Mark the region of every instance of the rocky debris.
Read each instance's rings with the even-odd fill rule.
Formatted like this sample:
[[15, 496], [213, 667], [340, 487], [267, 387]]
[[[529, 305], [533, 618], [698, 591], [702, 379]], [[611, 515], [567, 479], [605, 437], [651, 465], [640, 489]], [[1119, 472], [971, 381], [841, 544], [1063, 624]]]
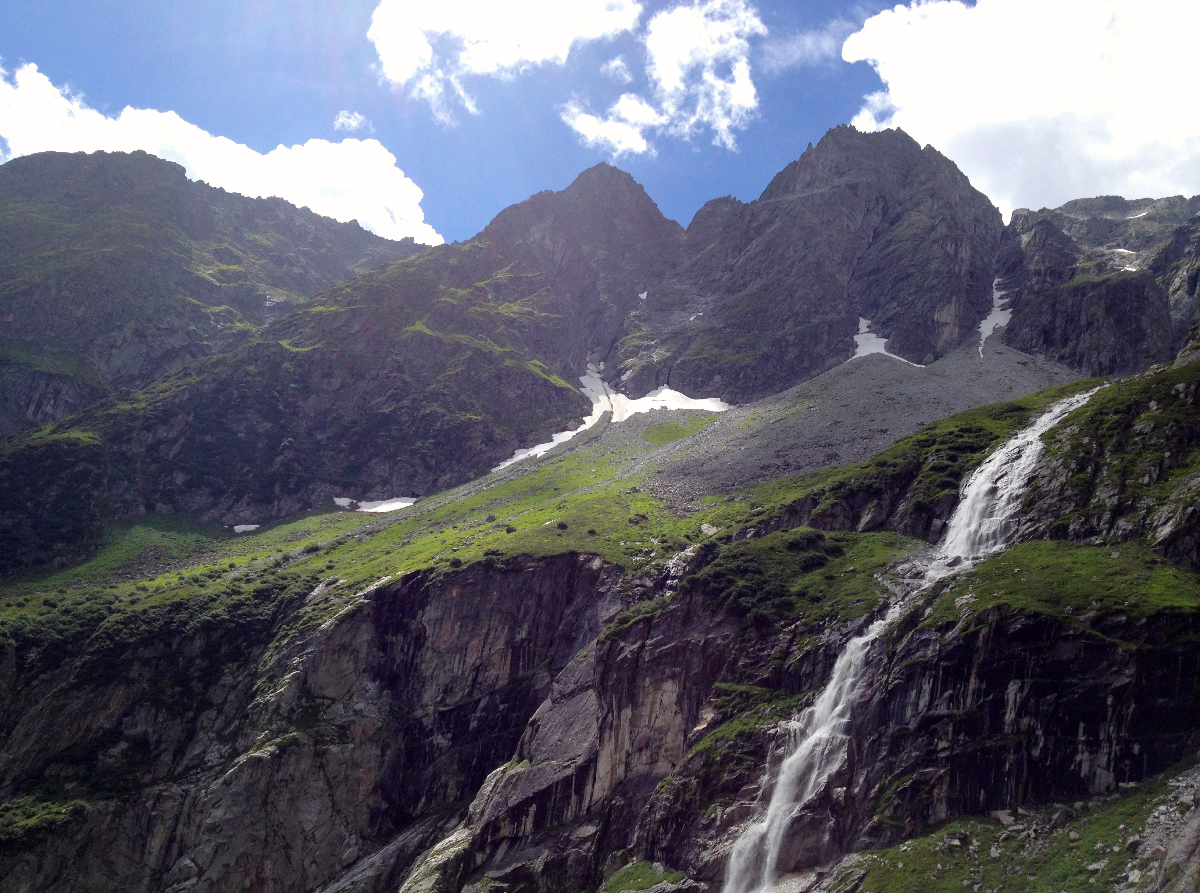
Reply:
[[1200, 796], [1200, 765], [1183, 772], [1170, 780], [1170, 792], [1156, 801], [1142, 829], [1129, 837], [1124, 846], [1134, 859], [1127, 867], [1125, 883], [1116, 887], [1117, 893], [1131, 893], [1135, 890], [1147, 890], [1153, 893], [1182, 893], [1194, 890], [1200, 882], [1200, 812], [1195, 808]]
[[[654, 457], [655, 470], [650, 489], [674, 507], [693, 509], [703, 495], [741, 492], [754, 484], [786, 476], [802, 476], [822, 469], [867, 460], [900, 439], [941, 418], [974, 407], [1016, 399], [1033, 392], [1076, 380], [1078, 373], [1002, 346], [989, 340], [982, 361], [974, 347], [962, 347], [920, 371], [881, 356], [866, 357], [847, 363], [774, 397], [731, 409], [698, 433], [659, 450]], [[863, 519], [854, 517], [854, 527]]]

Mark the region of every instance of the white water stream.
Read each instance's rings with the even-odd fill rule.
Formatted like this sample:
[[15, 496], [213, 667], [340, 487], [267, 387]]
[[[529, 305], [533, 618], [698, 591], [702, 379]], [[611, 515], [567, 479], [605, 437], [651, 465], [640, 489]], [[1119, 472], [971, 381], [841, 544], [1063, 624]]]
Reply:
[[977, 561], [1008, 546], [1016, 532], [1016, 514], [1029, 479], [1042, 453], [1041, 436], [1092, 396], [1094, 390], [1058, 402], [992, 454], [969, 478], [940, 546], [916, 560], [921, 572], [908, 575], [912, 586], [896, 600], [884, 618], [876, 621], [861, 635], [848, 642], [836, 661], [829, 682], [813, 704], [789, 725], [789, 750], [780, 767], [765, 814], [746, 828], [731, 849], [722, 893], [767, 893], [778, 881], [778, 861], [792, 817], [823, 789], [832, 774], [845, 764], [850, 717], [860, 697], [870, 644], [907, 610], [913, 596], [938, 580], [971, 567]]

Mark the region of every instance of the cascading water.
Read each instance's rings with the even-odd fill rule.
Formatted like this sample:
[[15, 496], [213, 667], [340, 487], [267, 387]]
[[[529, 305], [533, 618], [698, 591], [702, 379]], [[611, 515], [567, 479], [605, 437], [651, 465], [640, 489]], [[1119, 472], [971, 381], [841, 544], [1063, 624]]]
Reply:
[[1042, 454], [1041, 437], [1074, 409], [1085, 404], [1096, 391], [1092, 390], [1055, 403], [1032, 424], [1020, 432], [992, 454], [971, 476], [949, 523], [940, 548], [941, 553], [948, 558], [978, 559], [999, 551], [1007, 546], [1016, 532], [1016, 515], [1028, 481]]
[[923, 567], [911, 588], [897, 599], [885, 617], [873, 623], [866, 632], [848, 642], [835, 663], [830, 680], [813, 705], [794, 722], [788, 753], [781, 764], [765, 815], [745, 829], [731, 850], [723, 893], [761, 893], [773, 888], [778, 876], [778, 861], [791, 819], [814, 795], [821, 791], [832, 774], [845, 763], [848, 727], [864, 676], [870, 644], [906, 610], [912, 596], [938, 580], [972, 566], [974, 562], [1007, 546], [1016, 532], [1016, 516], [1022, 494], [1042, 452], [1041, 436], [1092, 396], [1094, 390], [1058, 402], [989, 457], [969, 479], [940, 546], [919, 559]]

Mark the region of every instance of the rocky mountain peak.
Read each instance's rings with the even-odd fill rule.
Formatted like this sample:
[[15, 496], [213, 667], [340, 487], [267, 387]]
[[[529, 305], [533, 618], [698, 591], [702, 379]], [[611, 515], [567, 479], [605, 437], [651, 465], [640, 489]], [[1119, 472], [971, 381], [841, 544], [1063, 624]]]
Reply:
[[565, 189], [557, 192], [545, 191], [502, 211], [478, 236], [507, 254], [521, 246], [532, 247], [541, 258], [547, 252], [562, 257], [564, 239], [586, 253], [601, 251], [610, 254], [633, 254], [650, 263], [655, 255], [672, 254], [683, 232], [679, 224], [666, 218], [641, 186], [627, 173], [609, 164], [601, 163], [583, 172]]
[[922, 162], [923, 154], [920, 145], [901, 129], [894, 129], [875, 132], [861, 132], [851, 126], [841, 124], [827, 133], [816, 146], [810, 146], [799, 159], [791, 163], [775, 176], [760, 196], [760, 200], [772, 201], [827, 188], [846, 182], [902, 178]]

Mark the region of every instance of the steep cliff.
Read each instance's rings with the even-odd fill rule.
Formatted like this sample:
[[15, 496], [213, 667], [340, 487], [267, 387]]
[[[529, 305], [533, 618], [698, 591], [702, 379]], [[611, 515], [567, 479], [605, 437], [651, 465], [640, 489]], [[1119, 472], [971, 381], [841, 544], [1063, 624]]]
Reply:
[[1019, 350], [1048, 356], [1091, 375], [1127, 375], [1171, 358], [1176, 348], [1167, 294], [1153, 271], [1126, 264], [1114, 270], [1103, 262], [1087, 262], [1082, 248], [1047, 219], [1033, 221], [1015, 217], [1006, 233], [998, 262], [999, 289], [1008, 293], [1012, 318], [1005, 331], [1004, 341]]
[[1004, 339], [1019, 350], [1046, 355], [1087, 373], [1128, 375], [1169, 359], [1179, 348], [1188, 330], [1200, 319], [1193, 272], [1198, 265], [1195, 215], [1200, 209], [1200, 197], [1129, 201], [1118, 197], [1075, 200], [1057, 209], [1016, 210], [1003, 238], [997, 261], [997, 287], [1013, 314]]

